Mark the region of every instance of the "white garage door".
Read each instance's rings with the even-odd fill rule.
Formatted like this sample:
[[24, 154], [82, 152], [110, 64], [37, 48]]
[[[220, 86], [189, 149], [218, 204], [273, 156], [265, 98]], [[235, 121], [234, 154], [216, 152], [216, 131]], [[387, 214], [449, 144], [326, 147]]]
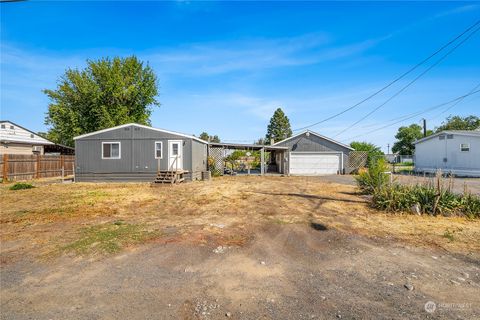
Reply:
[[335, 154], [307, 153], [290, 153], [290, 174], [297, 175], [316, 175], [337, 174], [337, 172], [340, 168], [340, 154]]

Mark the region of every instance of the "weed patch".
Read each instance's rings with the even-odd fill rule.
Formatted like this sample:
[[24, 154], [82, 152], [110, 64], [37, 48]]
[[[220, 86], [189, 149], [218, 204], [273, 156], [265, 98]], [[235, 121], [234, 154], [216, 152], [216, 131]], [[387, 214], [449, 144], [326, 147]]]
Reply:
[[11, 190], [19, 190], [30, 189], [35, 188], [32, 184], [20, 182], [18, 183], [16, 183], [9, 188]]
[[78, 254], [98, 253], [109, 254], [119, 252], [122, 248], [131, 244], [141, 243], [158, 236], [158, 232], [150, 232], [145, 230], [144, 226], [137, 224], [130, 224], [119, 221], [115, 221], [114, 223], [104, 224], [82, 229], [80, 233], [80, 238], [60, 248], [62, 252], [74, 252]]

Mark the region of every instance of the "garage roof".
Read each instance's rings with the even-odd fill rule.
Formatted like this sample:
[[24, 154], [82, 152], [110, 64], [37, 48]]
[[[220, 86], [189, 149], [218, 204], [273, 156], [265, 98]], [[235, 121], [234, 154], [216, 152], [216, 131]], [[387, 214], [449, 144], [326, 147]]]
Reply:
[[266, 145], [248, 144], [226, 143], [221, 142], [217, 143], [213, 142], [209, 142], [210, 147], [216, 147], [228, 149], [247, 150], [259, 150], [263, 148], [263, 149], [268, 150], [285, 150], [289, 149], [286, 147], [276, 146]]
[[341, 146], [351, 150], [355, 150], [353, 148], [348, 145], [342, 143], [322, 135], [313, 131], [307, 130], [292, 136], [288, 138], [273, 144], [273, 146], [280, 144], [300, 136], [308, 133], [311, 134], [312, 134], [322, 139], [324, 139]]

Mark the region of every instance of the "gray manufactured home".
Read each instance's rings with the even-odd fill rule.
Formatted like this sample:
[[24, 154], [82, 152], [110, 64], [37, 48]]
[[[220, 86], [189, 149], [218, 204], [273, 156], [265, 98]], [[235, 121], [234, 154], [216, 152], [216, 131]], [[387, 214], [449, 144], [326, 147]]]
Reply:
[[75, 137], [76, 158], [75, 163], [75, 177], [77, 181], [153, 181], [158, 171], [177, 170], [186, 171], [186, 180], [194, 180], [201, 179], [202, 173], [207, 170], [207, 147], [208, 143], [194, 136], [132, 123], [101, 130]]
[[[324, 136], [312, 131], [305, 131], [272, 145], [275, 146], [288, 148], [287, 158], [284, 159], [286, 172], [291, 175], [317, 175], [340, 174], [348, 173], [349, 153], [354, 149], [349, 146]], [[278, 159], [277, 162], [281, 162], [282, 159]]]

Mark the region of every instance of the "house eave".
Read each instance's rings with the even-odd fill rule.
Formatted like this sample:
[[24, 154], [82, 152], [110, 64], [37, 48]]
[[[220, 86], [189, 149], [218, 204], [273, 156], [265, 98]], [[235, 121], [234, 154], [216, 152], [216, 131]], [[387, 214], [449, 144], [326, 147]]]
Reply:
[[155, 131], [169, 134], [176, 135], [187, 138], [192, 139], [205, 144], [209, 143], [197, 137], [173, 131], [166, 130], [147, 126], [135, 123], [129, 123], [127, 124], [121, 125], [109, 128], [104, 129], [97, 131], [81, 135], [75, 137], [72, 139], [76, 140], [84, 138], [98, 134], [103, 133], [122, 128], [130, 126], [134, 126]]
[[472, 130], [471, 132], [467, 131], [461, 131], [449, 130], [445, 130], [447, 131], [442, 131], [420, 139], [413, 142], [413, 144], [417, 144], [428, 140], [436, 137], [442, 134], [449, 134], [465, 136], [478, 137], [480, 138], [480, 132], [476, 130]]

